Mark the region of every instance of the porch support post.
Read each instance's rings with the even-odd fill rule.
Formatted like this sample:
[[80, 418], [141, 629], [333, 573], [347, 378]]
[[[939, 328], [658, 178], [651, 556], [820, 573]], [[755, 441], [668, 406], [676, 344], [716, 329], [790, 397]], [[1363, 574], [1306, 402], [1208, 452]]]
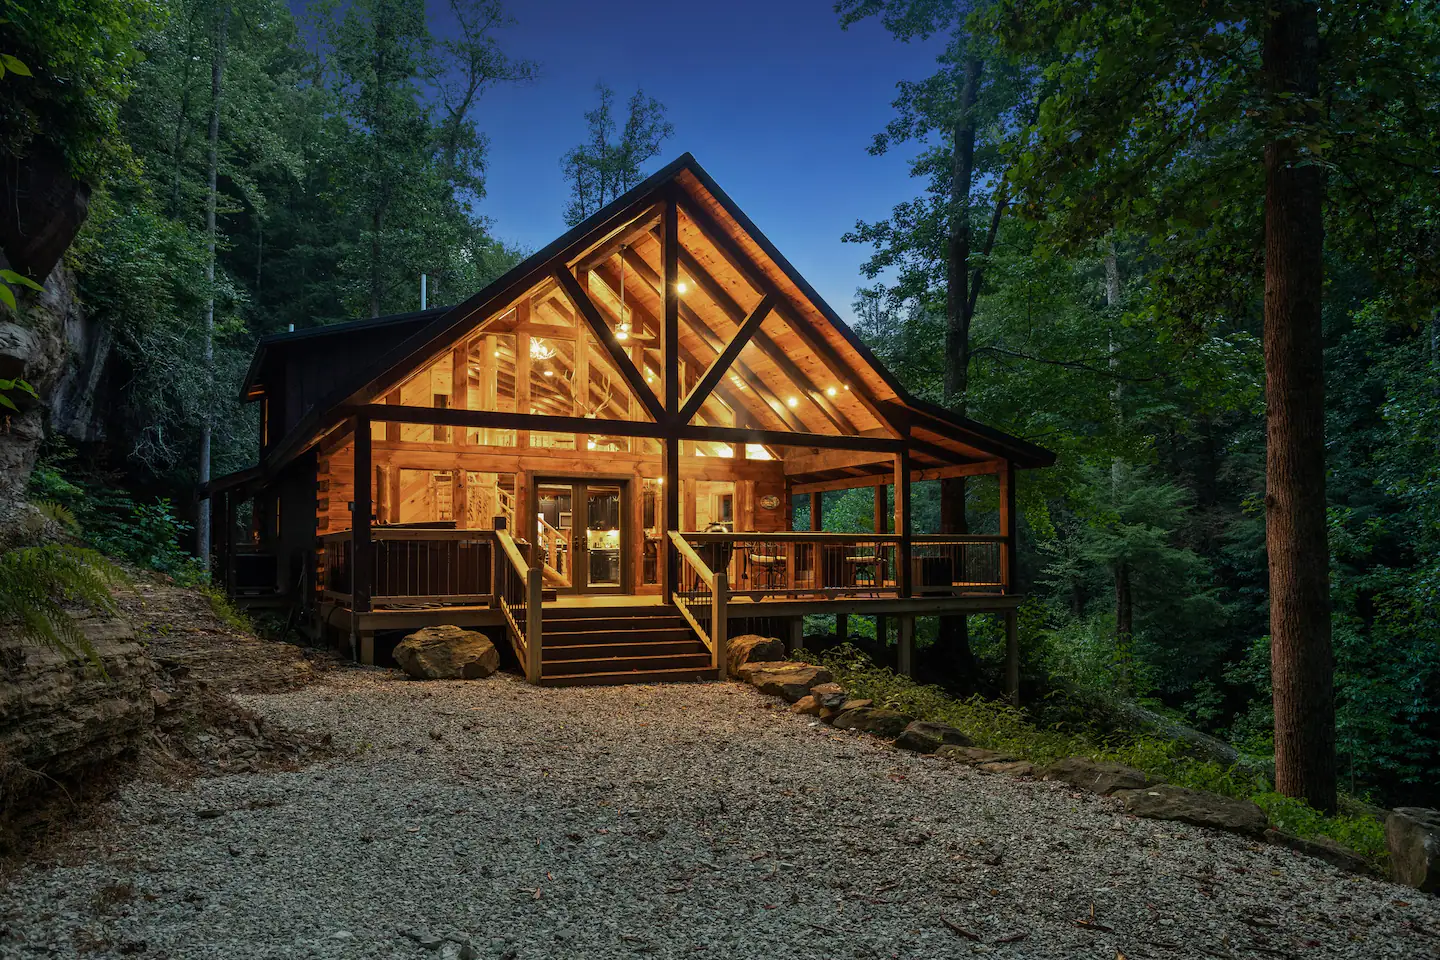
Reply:
[[1017, 585], [1017, 575], [1015, 472], [1013, 463], [1006, 461], [999, 473], [999, 518], [1000, 532], [1005, 538], [1000, 547], [1000, 573], [1003, 592], [1007, 594], [1015, 593]]
[[663, 529], [659, 545], [663, 562], [662, 599], [668, 603], [678, 581], [678, 556], [669, 537], [669, 531], [678, 531], [680, 527], [680, 496], [679, 455], [680, 441], [672, 436], [664, 441], [665, 470], [662, 485], [663, 501]]
[[899, 538], [897, 554], [896, 584], [901, 597], [907, 598], [912, 596], [912, 564], [911, 559], [912, 547], [910, 457], [908, 450], [901, 449], [895, 456], [895, 491], [894, 520], [895, 532]]
[[[887, 503], [886, 484], [875, 484], [874, 492], [873, 532], [882, 536], [888, 532]], [[888, 624], [884, 614], [875, 616], [876, 638], [882, 646], [886, 643]], [[883, 587], [883, 567], [877, 563], [876, 574], [877, 587]], [[884, 557], [878, 544], [876, 550], [877, 557]]]
[[723, 681], [727, 679], [728, 669], [728, 576], [725, 570], [714, 570], [715, 585], [712, 596], [711, 632], [718, 680]]
[[823, 494], [818, 492], [813, 492], [809, 495], [810, 507], [810, 525], [809, 529], [814, 532], [820, 532], [823, 528]]
[[787, 619], [787, 633], [785, 645], [788, 653], [792, 653], [800, 649], [803, 644], [803, 631], [804, 619], [802, 615]]
[[1018, 628], [1018, 614], [1013, 608], [1004, 613], [1006, 636], [1006, 694], [1012, 706], [1019, 706], [1020, 666]]
[[233, 595], [235, 587], [234, 567], [236, 514], [235, 491], [226, 491], [223, 497], [223, 542], [224, 585], [228, 595]]
[[664, 568], [663, 599], [668, 602], [678, 582], [678, 556], [670, 541], [669, 532], [680, 528], [680, 482], [679, 469], [680, 447], [680, 390], [679, 373], [680, 353], [678, 331], [680, 302], [678, 289], [679, 262], [678, 209], [672, 192], [665, 198], [661, 219], [663, 302], [663, 370], [665, 439], [664, 444], [665, 467], [664, 486], [664, 534], [660, 544], [665, 560]]
[[[373, 589], [373, 573], [374, 561], [371, 525], [373, 472], [371, 442], [371, 420], [362, 415], [354, 418], [354, 442], [352, 519], [352, 624], [357, 623], [362, 614], [370, 612]], [[358, 631], [352, 626], [352, 637], [358, 637], [359, 644], [354, 653], [362, 664], [374, 665], [373, 632]]]
[[906, 676], [913, 676], [913, 653], [915, 617], [911, 615], [900, 615], [899, 622], [897, 660], [897, 672]]

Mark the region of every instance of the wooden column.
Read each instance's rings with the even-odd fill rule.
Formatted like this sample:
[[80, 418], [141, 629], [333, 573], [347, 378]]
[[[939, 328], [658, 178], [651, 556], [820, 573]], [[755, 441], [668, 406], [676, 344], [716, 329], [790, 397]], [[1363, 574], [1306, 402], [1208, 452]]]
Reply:
[[903, 449], [895, 455], [895, 474], [894, 485], [895, 491], [894, 520], [895, 532], [899, 537], [897, 556], [896, 583], [901, 597], [912, 596], [911, 527], [911, 506], [910, 453]]
[[915, 616], [906, 614], [898, 617], [898, 630], [897, 672], [907, 676], [913, 676], [913, 653]]
[[1000, 562], [1003, 591], [1008, 594], [1016, 591], [1017, 583], [1016, 515], [1015, 485], [1015, 472], [1013, 464], [1007, 461], [999, 472], [999, 524], [1001, 534], [1006, 538], [1000, 548]]
[[681, 402], [679, 372], [679, 297], [678, 286], [679, 264], [678, 210], [673, 194], [666, 197], [662, 216], [663, 346], [663, 393], [667, 435], [664, 441], [664, 532], [660, 544], [664, 573], [662, 596], [668, 601], [678, 581], [678, 557], [669, 540], [668, 532], [677, 529], [680, 518], [679, 460], [681, 443], [677, 436]]
[[678, 580], [678, 556], [670, 541], [669, 532], [679, 528], [680, 513], [679, 440], [671, 436], [664, 439], [664, 473], [662, 489], [664, 507], [662, 533], [659, 545], [660, 557], [663, 561], [662, 596], [667, 604]]
[[[515, 412], [521, 414], [531, 414], [531, 386], [530, 333], [523, 331], [515, 333]], [[530, 319], [530, 303], [527, 298], [516, 305], [516, 326], [527, 325]], [[528, 430], [516, 430], [516, 446], [523, 451], [530, 447], [530, 435]]]
[[810, 502], [810, 530], [816, 532], [822, 531], [823, 527], [823, 493], [813, 492], [809, 494]]
[[[877, 484], [874, 489], [873, 532], [880, 536], [888, 533], [889, 521], [887, 514], [887, 487], [883, 484]], [[888, 625], [885, 615], [877, 615], [875, 619], [876, 634], [877, 640], [883, 645], [887, 641]], [[877, 585], [883, 586], [884, 565], [877, 563], [876, 572]], [[876, 553], [879, 557], [885, 556], [877, 544]]]
[[1018, 629], [1018, 616], [1016, 610], [1012, 609], [1005, 612], [1004, 616], [1006, 632], [1006, 692], [1012, 706], [1019, 706], [1020, 665]]
[[[352, 570], [352, 617], [358, 619], [359, 615], [370, 612], [373, 589], [374, 556], [371, 526], [373, 470], [372, 459], [371, 423], [367, 417], [357, 416], [354, 420], [354, 441], [351, 562]], [[359, 638], [363, 648], [354, 651], [362, 663], [373, 664], [373, 632], [358, 631]], [[364, 649], [367, 639], [369, 650]], [[353, 636], [357, 631], [352, 627]]]
[[678, 417], [681, 400], [679, 370], [680, 355], [678, 337], [679, 311], [679, 257], [678, 212], [675, 199], [672, 195], [666, 198], [663, 215], [662, 240], [663, 278], [664, 286], [663, 296], [664, 312], [663, 322], [664, 410], [672, 418]]
[[800, 649], [803, 645], [803, 632], [804, 620], [803, 616], [788, 618], [787, 624], [786, 649], [792, 653]]

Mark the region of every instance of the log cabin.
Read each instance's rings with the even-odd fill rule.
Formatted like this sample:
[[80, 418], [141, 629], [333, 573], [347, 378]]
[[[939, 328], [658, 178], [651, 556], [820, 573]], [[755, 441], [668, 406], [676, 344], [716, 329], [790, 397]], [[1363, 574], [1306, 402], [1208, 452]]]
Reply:
[[[1010, 692], [1018, 688], [1015, 471], [1052, 464], [1051, 452], [915, 397], [893, 376], [690, 155], [685, 154], [459, 305], [273, 335], [260, 341], [242, 387], [242, 399], [260, 405], [259, 463], [209, 483], [218, 576], [237, 600], [277, 605], [317, 639], [326, 635], [361, 662], [374, 663], [377, 639], [439, 623], [489, 630], [534, 684], [611, 683], [724, 678], [727, 637], [760, 623], [796, 645], [805, 615], [873, 616], [895, 628], [900, 670], [911, 671], [915, 617], [990, 612], [1007, 621]], [[912, 485], [946, 477], [998, 478], [998, 533], [925, 535], [913, 529]], [[824, 493], [867, 488], [875, 492], [871, 530], [822, 533]], [[236, 528], [242, 504], [249, 503], [248, 531]]]

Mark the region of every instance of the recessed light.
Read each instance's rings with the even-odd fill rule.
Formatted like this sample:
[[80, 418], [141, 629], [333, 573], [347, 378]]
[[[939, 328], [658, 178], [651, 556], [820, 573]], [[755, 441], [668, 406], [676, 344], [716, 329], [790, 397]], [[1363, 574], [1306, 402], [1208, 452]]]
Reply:
[[831, 386], [826, 389], [826, 395], [832, 397], [836, 396], [838, 392], [834, 386]]
[[687, 284], [683, 281], [677, 281], [676, 288], [678, 293], [683, 295], [687, 292], [688, 288]]
[[543, 375], [547, 377], [553, 377], [555, 373], [551, 370], [547, 370], [543, 371]]
[[798, 406], [798, 398], [792, 396], [788, 398], [786, 402], [789, 406], [793, 408]]

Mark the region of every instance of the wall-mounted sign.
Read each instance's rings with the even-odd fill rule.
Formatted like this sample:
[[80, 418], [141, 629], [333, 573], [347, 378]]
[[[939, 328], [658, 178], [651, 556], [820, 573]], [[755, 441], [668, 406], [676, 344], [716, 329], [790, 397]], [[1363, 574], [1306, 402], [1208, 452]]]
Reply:
[[778, 508], [780, 504], [780, 498], [775, 495], [771, 494], [762, 496], [759, 500], [759, 505], [764, 509], [769, 510], [773, 510]]

